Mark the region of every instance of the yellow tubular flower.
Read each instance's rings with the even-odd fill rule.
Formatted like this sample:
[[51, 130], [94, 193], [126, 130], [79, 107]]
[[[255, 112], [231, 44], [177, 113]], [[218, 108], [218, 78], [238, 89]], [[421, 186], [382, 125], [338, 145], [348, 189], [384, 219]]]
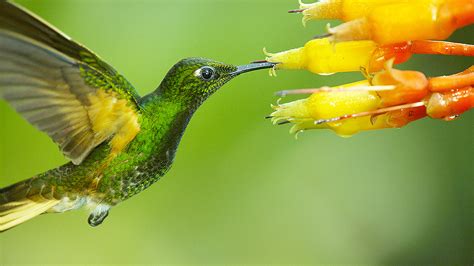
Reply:
[[420, 0], [416, 1], [405, 2], [383, 5], [373, 8], [371, 12], [365, 17], [350, 21], [333, 28], [328, 31], [333, 35], [330, 40], [338, 42], [342, 41], [365, 40], [372, 40], [380, 44], [387, 44], [407, 41], [412, 40], [425, 40], [430, 39], [443, 40], [449, 37], [455, 30], [470, 24], [474, 23], [474, 0]]
[[312, 40], [306, 43], [304, 47], [294, 49], [273, 54], [264, 52], [269, 56], [265, 59], [270, 62], [281, 63], [276, 66], [276, 69], [306, 69], [317, 74], [330, 74], [338, 72], [343, 72], [358, 71], [363, 67], [367, 67], [377, 46], [373, 41], [356, 41], [333, 44], [326, 38]]
[[[321, 19], [339, 19], [343, 21], [348, 21], [366, 16], [376, 7], [389, 4], [404, 2], [416, 2], [416, 0], [322, 0], [315, 3], [309, 4], [302, 3], [300, 0], [300, 10], [292, 10], [291, 13], [297, 13], [301, 12], [303, 15], [303, 24], [306, 24], [307, 21]], [[427, 0], [420, 0], [425, 1]]]
[[[373, 120], [369, 116], [363, 117], [352, 118], [339, 121], [319, 124], [315, 123], [315, 121], [332, 118], [349, 114], [359, 113], [377, 110], [380, 106], [381, 102], [376, 92], [364, 90], [356, 91], [347, 90], [347, 92], [333, 91], [335, 92], [327, 91], [314, 93], [308, 98], [274, 106], [275, 111], [271, 115], [274, 123], [280, 123], [286, 121], [294, 123], [290, 133], [295, 133], [309, 129], [331, 129], [337, 134], [344, 137], [348, 137], [360, 131], [386, 128], [388, 116], [384, 114]], [[363, 86], [370, 86], [369, 81], [363, 81], [332, 88], [336, 90], [347, 88], [355, 88]]]

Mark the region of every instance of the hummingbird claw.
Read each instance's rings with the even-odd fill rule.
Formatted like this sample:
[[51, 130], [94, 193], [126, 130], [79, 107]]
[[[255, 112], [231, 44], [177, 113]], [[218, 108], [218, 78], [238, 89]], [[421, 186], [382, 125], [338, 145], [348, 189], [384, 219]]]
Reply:
[[106, 207], [99, 205], [94, 210], [90, 215], [88, 219], [88, 222], [90, 226], [95, 227], [101, 224], [109, 214], [109, 207]]

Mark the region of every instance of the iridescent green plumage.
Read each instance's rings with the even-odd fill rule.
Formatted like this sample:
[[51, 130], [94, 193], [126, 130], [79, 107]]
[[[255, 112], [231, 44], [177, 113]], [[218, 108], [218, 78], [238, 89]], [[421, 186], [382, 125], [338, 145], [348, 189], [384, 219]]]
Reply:
[[168, 73], [158, 88], [147, 96], [140, 98], [131, 84], [111, 67], [87, 49], [71, 40], [28, 12], [8, 2], [0, 1], [0, 95], [31, 123], [46, 133], [58, 144], [65, 155], [73, 161], [62, 166], [0, 190], [0, 231], [6, 230], [43, 212], [62, 212], [87, 205], [93, 209], [88, 222], [94, 226], [100, 224], [107, 215], [109, 208], [147, 188], [167, 172], [173, 162], [177, 147], [190, 118], [205, 99], [227, 82], [239, 74], [253, 70], [272, 67], [269, 62], [238, 67], [200, 58], [185, 59], [177, 63]]

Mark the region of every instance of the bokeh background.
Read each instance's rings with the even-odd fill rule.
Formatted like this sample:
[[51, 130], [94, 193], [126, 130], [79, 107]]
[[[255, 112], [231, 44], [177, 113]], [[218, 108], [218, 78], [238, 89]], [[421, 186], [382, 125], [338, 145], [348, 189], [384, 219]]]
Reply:
[[[275, 127], [263, 118], [271, 111], [270, 104], [277, 100], [274, 94], [276, 90], [338, 84], [362, 79], [360, 72], [323, 77], [300, 71], [281, 71], [276, 79], [269, 77], [266, 71], [241, 76], [227, 85], [203, 105], [192, 120], [180, 146], [174, 166], [166, 177], [144, 192], [116, 207], [102, 226], [95, 228], [88, 227], [86, 210], [56, 215], [44, 215], [0, 235], [0, 265], [17, 264], [102, 264], [177, 263], [192, 264], [229, 263], [329, 263], [402, 264], [414, 263], [471, 264], [474, 260], [474, 168], [472, 163], [474, 111], [450, 123], [426, 119], [400, 129], [361, 133], [349, 139], [341, 138], [329, 131], [312, 131], [301, 134], [298, 140], [288, 134], [288, 126]], [[234, 64], [243, 64], [263, 57], [262, 48], [278, 51], [300, 46], [313, 36], [322, 32], [326, 22], [310, 23], [303, 29], [298, 15], [285, 14], [287, 10], [297, 7], [297, 1], [279, 0], [182, 0], [178, 1], [112, 0], [17, 0], [22, 4], [97, 53], [127, 77], [142, 94], [152, 91], [175, 62], [184, 57], [203, 56]], [[4, 103], [0, 101], [0, 186], [5, 186], [62, 164], [66, 161], [49, 138], [32, 127]], [[474, 62], [471, 58], [430, 56], [415, 56], [404, 68], [419, 69], [430, 75], [448, 74], [463, 70]], [[472, 26], [454, 33], [451, 40], [474, 44], [474, 30]]]

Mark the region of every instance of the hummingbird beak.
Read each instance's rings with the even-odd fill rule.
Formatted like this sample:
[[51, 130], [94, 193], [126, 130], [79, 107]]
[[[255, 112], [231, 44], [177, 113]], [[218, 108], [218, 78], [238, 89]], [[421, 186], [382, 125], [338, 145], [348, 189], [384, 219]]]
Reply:
[[260, 61], [262, 62], [257, 62], [245, 65], [238, 66], [236, 71], [235, 71], [229, 74], [232, 76], [237, 76], [241, 74], [253, 71], [262, 69], [266, 69], [273, 68], [277, 63], [268, 62], [264, 61]]

